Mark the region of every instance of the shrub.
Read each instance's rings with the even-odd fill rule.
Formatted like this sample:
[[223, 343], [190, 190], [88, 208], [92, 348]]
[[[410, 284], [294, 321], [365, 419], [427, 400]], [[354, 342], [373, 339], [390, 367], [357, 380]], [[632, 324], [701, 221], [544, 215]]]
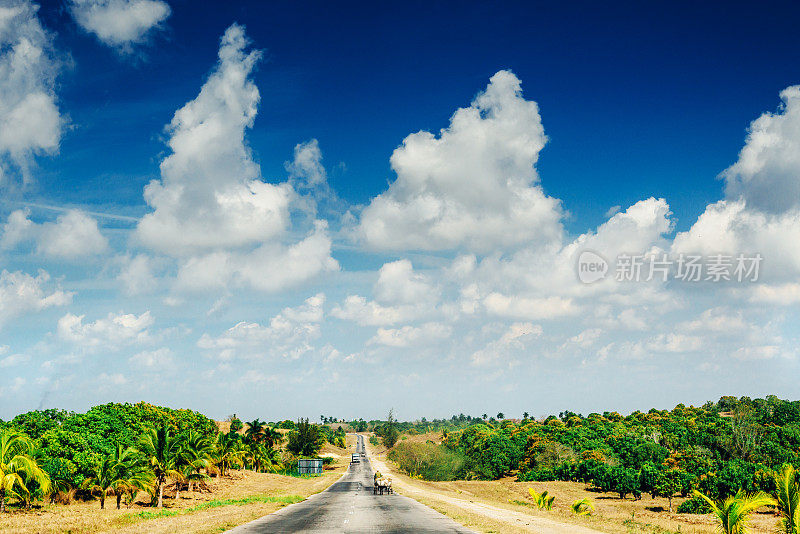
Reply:
[[401, 470], [413, 477], [419, 477], [425, 480], [436, 481], [447, 481], [463, 478], [465, 473], [466, 458], [460, 453], [443, 446], [429, 443], [410, 443], [404, 442], [399, 444], [389, 453], [388, 458], [397, 463]]
[[678, 506], [677, 511], [678, 513], [699, 514], [706, 514], [711, 512], [710, 506], [708, 504], [704, 499], [695, 496], [685, 501]]

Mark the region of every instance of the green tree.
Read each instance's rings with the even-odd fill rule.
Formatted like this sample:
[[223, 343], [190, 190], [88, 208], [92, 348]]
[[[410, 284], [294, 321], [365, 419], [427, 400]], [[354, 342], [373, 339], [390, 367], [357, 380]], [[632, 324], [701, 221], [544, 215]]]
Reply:
[[661, 473], [650, 492], [652, 496], [657, 497], [668, 498], [668, 509], [671, 514], [672, 510], [672, 500], [675, 494], [681, 490], [681, 485], [676, 472], [672, 471], [672, 472]]
[[163, 505], [163, 491], [165, 483], [169, 479], [184, 480], [181, 470], [181, 441], [178, 437], [174, 436], [165, 424], [157, 428], [150, 428], [141, 438], [137, 448], [142, 454], [154, 477], [155, 489], [158, 495], [157, 505], [160, 509]]
[[295, 431], [291, 433], [286, 448], [291, 452], [299, 456], [304, 456], [308, 457], [315, 456], [324, 443], [324, 437], [321, 433], [318, 426], [310, 423], [307, 418], [298, 420]]
[[264, 428], [263, 437], [263, 441], [268, 447], [272, 448], [280, 444], [283, 440], [283, 435], [274, 428], [269, 426]]
[[100, 459], [94, 467], [89, 477], [84, 480], [82, 487], [93, 493], [99, 493], [100, 501], [100, 508], [104, 509], [106, 496], [113, 494], [117, 496], [117, 509], [120, 508], [121, 497], [126, 488], [132, 485], [131, 481], [126, 477], [134, 471], [127, 466], [129, 450], [123, 450], [121, 443], [114, 452]]
[[245, 431], [245, 435], [246, 439], [252, 443], [257, 443], [262, 441], [266, 427], [266, 423], [257, 419], [247, 423], [247, 428]]
[[775, 477], [776, 487], [775, 499], [777, 504], [778, 509], [782, 516], [779, 525], [780, 531], [784, 534], [800, 534], [800, 480], [798, 480], [797, 472], [791, 464], [785, 464]]
[[[186, 436], [180, 441], [179, 464], [179, 469], [182, 473], [185, 480], [189, 482], [189, 491], [192, 491], [192, 486], [195, 481], [206, 479], [207, 475], [202, 473], [202, 470], [206, 470], [210, 468], [212, 464], [211, 457], [213, 450], [210, 440], [200, 433], [191, 429]], [[180, 489], [176, 493], [176, 500], [179, 499]]]
[[395, 445], [399, 438], [399, 432], [397, 429], [397, 423], [394, 416], [393, 409], [390, 409], [388, 414], [386, 423], [382, 427], [380, 433], [384, 446], [391, 448]]
[[14, 429], [9, 428], [0, 432], [0, 512], [6, 512], [6, 498], [14, 498], [28, 500], [30, 496], [32, 484], [36, 484], [42, 493], [48, 493], [50, 484], [50, 479], [47, 473], [43, 471], [29, 454], [34, 446], [30, 438]]
[[695, 490], [694, 494], [707, 502], [720, 529], [725, 534], [746, 534], [751, 513], [763, 506], [774, 505], [775, 501], [768, 495], [762, 492], [747, 494], [741, 491], [734, 496], [730, 496], [720, 501], [716, 501], [702, 493]]
[[231, 418], [229, 431], [233, 433], [237, 432], [243, 428], [243, 424], [241, 420], [234, 414]]
[[240, 439], [234, 434], [229, 434], [219, 433], [217, 436], [213, 446], [212, 461], [214, 465], [218, 467], [221, 476], [225, 476], [226, 471], [233, 465], [237, 465], [239, 461], [243, 458], [244, 453]]
[[123, 495], [127, 495], [129, 504], [133, 502], [139, 490], [146, 490], [152, 486], [153, 482], [153, 476], [148, 466], [138, 454], [137, 448], [131, 447], [123, 448], [122, 444], [119, 443], [113, 454], [113, 458], [118, 472], [119, 483], [115, 489], [116, 499], [116, 508], [119, 510]]

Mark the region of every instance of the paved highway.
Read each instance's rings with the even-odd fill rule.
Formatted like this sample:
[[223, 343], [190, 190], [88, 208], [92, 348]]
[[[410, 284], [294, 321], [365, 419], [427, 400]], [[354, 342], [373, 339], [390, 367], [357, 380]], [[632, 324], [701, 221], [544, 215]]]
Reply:
[[[300, 503], [290, 506], [229, 531], [234, 534], [311, 533], [447, 533], [476, 534], [441, 514], [409, 498], [398, 495], [372, 495], [373, 473], [367, 458], [362, 458], [360, 463], [352, 464], [344, 476], [326, 490]], [[357, 452], [365, 452], [363, 437], [358, 435]]]

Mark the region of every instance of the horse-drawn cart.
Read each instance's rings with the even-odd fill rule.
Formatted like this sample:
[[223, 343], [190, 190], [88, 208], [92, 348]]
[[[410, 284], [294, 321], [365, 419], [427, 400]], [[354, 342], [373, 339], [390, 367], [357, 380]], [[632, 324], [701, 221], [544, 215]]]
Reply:
[[391, 478], [387, 477], [375, 477], [374, 482], [373, 490], [373, 494], [378, 494], [383, 495], [385, 491], [388, 495], [393, 493], [392, 486], [392, 482]]

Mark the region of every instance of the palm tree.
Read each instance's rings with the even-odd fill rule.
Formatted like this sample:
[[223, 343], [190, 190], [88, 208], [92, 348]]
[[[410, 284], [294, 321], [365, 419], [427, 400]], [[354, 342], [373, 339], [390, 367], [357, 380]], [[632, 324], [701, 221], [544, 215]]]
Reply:
[[549, 496], [547, 489], [540, 494], [533, 489], [534, 488], [529, 488], [528, 490], [534, 502], [539, 509], [551, 510], [555, 497], [556, 496]]
[[778, 509], [781, 513], [782, 517], [779, 523], [780, 532], [787, 534], [800, 534], [800, 481], [798, 478], [797, 472], [792, 464], [785, 464], [780, 472], [776, 474], [775, 479], [777, 488], [775, 495]]
[[256, 419], [251, 422], [245, 423], [249, 426], [245, 432], [245, 437], [250, 441], [254, 443], [261, 441], [266, 427], [266, 423], [259, 420], [260, 419]]
[[263, 441], [268, 447], [272, 448], [280, 444], [283, 440], [283, 435], [274, 428], [269, 426], [266, 426], [263, 432]]
[[499, 412], [497, 415], [497, 419], [499, 420], [503, 420], [505, 417], [503, 412]]
[[583, 498], [573, 502], [571, 506], [571, 510], [577, 515], [590, 515], [595, 509], [593, 504], [591, 500], [587, 498]]
[[28, 436], [12, 429], [7, 429], [0, 433], [0, 512], [6, 512], [6, 497], [21, 499], [26, 499], [31, 495], [28, 485], [32, 483], [37, 484], [42, 492], [46, 494], [50, 487], [50, 479], [47, 473], [40, 468], [37, 463], [29, 454], [33, 446], [33, 442]]
[[251, 443], [247, 445], [245, 453], [245, 458], [256, 472], [260, 472], [263, 465], [267, 457], [264, 443]]
[[224, 476], [227, 469], [233, 464], [241, 460], [243, 456], [243, 452], [241, 448], [241, 443], [239, 439], [228, 434], [219, 433], [214, 444], [214, 452], [212, 458], [215, 465], [219, 467], [220, 472], [220, 476]]
[[129, 503], [133, 501], [139, 490], [145, 490], [153, 485], [153, 477], [147, 465], [139, 458], [136, 455], [138, 451], [133, 447], [124, 448], [119, 443], [113, 454], [113, 458], [117, 471], [118, 482], [114, 490], [116, 497], [116, 508], [120, 509], [121, 502], [123, 495], [127, 494], [129, 497]]
[[[126, 482], [120, 478], [119, 464], [113, 453], [100, 459], [93, 467], [89, 477], [84, 480], [82, 487], [93, 493], [99, 492], [100, 502], [100, 508], [104, 510], [104, 505], [106, 496], [112, 494], [116, 494], [121, 496], [121, 487]], [[121, 455], [121, 446], [118, 446]]]
[[767, 494], [759, 491], [753, 494], [747, 494], [740, 490], [735, 496], [730, 496], [718, 502], [695, 490], [694, 494], [706, 501], [709, 505], [721, 531], [725, 534], [743, 534], [747, 532], [747, 526], [752, 512], [763, 506], [774, 505], [775, 501]]
[[140, 439], [137, 449], [145, 456], [145, 460], [153, 475], [155, 484], [154, 488], [158, 493], [157, 507], [163, 507], [163, 490], [167, 479], [172, 478], [178, 480], [183, 480], [184, 476], [180, 469], [180, 462], [181, 440], [177, 437], [172, 435], [169, 428], [165, 425], [158, 428], [151, 428]]
[[191, 430], [182, 442], [182, 450], [181, 454], [184, 467], [184, 476], [189, 482], [189, 491], [192, 491], [192, 485], [197, 480], [203, 480], [209, 477], [205, 474], [201, 474], [202, 469], [208, 470], [212, 464], [211, 458], [214, 451], [213, 445], [209, 439], [198, 432]]

